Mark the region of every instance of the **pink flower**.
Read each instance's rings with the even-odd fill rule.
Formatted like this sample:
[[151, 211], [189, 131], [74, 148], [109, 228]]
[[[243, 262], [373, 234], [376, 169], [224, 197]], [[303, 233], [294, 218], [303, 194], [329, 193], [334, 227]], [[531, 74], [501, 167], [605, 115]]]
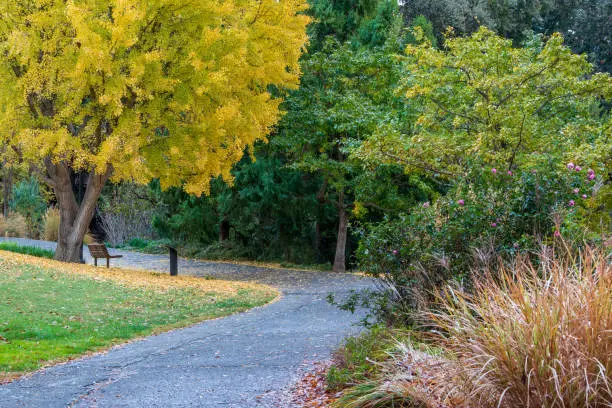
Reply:
[[494, 175], [495, 174], [497, 173], [497, 169], [496, 168], [492, 168], [491, 171]]
[[576, 172], [579, 172], [583, 169], [579, 166], [576, 166], [575, 169]]
[[575, 203], [574, 200], [570, 200], [569, 202], [569, 206], [572, 207], [576, 204]]
[[561, 234], [559, 230], [555, 230], [554, 235], [556, 237], [561, 237]]
[[573, 162], [569, 162], [567, 165], [567, 167], [569, 170], [573, 170], [575, 167], [574, 163]]
[[397, 255], [398, 253], [398, 251], [396, 250], [394, 250], [392, 251], [393, 255]]
[[492, 222], [491, 225], [491, 227], [495, 228], [496, 226], [497, 228], [497, 223], [496, 222]]
[[572, 191], [576, 194], [578, 194], [580, 190], [577, 188], [576, 188]]
[[507, 171], [508, 176], [513, 176], [513, 172], [509, 170], [508, 173]]
[[585, 194], [583, 194], [582, 197], [583, 199], [587, 199], [589, 197]]
[[587, 177], [587, 179], [591, 181], [595, 179], [596, 176], [595, 173], [589, 173]]
[[463, 199], [459, 199], [457, 202], [460, 206], [464, 206], [465, 202]]
[[426, 208], [430, 207], [430, 202], [425, 202], [423, 205], [424, 208]]

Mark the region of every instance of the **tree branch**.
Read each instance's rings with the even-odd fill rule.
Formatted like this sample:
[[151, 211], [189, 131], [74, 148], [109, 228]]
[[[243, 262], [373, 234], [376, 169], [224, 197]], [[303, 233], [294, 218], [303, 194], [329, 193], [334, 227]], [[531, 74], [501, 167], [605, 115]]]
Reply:
[[443, 105], [441, 101], [440, 101], [435, 98], [430, 98], [432, 102], [433, 102], [442, 110], [452, 115], [462, 117], [471, 121], [477, 122], [479, 123], [483, 123], [480, 119], [464, 114], [454, 112], [450, 110]]
[[393, 209], [385, 208], [373, 202], [361, 202], [360, 204], [366, 207], [370, 207], [385, 212], [391, 212], [396, 211]]
[[381, 149], [381, 153], [386, 156], [406, 165], [418, 168], [422, 170], [429, 171], [429, 172], [443, 174], [452, 177], [456, 176], [451, 173], [438, 169], [432, 167], [428, 165], [414, 162], [405, 159], [401, 157], [385, 151]]
[[[524, 84], [545, 72], [547, 69], [555, 67], [560, 60], [556, 59], [549, 65], [545, 66], [536, 72], [528, 76], [518, 83], [514, 88], [514, 90], [523, 86]], [[515, 94], [512, 90], [496, 104], [494, 104], [498, 109], [502, 105]]]

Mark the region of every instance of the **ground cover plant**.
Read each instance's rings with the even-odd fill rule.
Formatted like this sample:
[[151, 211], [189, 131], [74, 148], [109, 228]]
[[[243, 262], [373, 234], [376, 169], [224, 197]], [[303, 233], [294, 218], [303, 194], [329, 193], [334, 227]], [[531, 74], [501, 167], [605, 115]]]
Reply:
[[30, 246], [23, 246], [13, 242], [6, 241], [4, 242], [0, 242], [0, 250], [5, 251], [22, 254], [28, 255], [36, 257], [43, 258], [53, 259], [54, 255], [54, 251]]
[[368, 331], [358, 336], [346, 339], [343, 345], [333, 354], [333, 364], [327, 372], [327, 385], [329, 390], [333, 391], [342, 389], [353, 384], [357, 384], [374, 378], [379, 374], [382, 367], [371, 362], [386, 359], [398, 343], [409, 340], [410, 331], [406, 329], [390, 329], [383, 326], [374, 326]]
[[50, 364], [70, 359], [139, 337], [195, 323], [203, 320], [225, 316], [267, 303], [277, 296], [277, 291], [262, 285], [185, 277], [176, 278], [147, 272], [112, 269], [104, 270], [82, 265], [67, 265], [50, 260], [39, 259], [7, 252], [0, 252], [0, 366], [0, 380], [5, 380]]

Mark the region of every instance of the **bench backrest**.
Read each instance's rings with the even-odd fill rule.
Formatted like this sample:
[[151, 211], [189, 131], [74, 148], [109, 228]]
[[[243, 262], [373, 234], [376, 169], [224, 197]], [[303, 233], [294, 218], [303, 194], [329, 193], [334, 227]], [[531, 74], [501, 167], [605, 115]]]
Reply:
[[90, 244], [89, 243], [88, 248], [92, 257], [97, 258], [109, 258], [110, 256], [107, 249], [104, 244]]

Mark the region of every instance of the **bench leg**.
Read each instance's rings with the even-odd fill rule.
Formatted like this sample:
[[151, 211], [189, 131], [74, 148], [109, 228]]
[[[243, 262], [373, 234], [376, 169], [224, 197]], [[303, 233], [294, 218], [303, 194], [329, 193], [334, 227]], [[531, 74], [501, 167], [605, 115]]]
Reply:
[[97, 258], [94, 257], [94, 265], [97, 266]]
[[110, 268], [110, 258], [107, 258], [106, 261], [107, 265], [107, 269]]

